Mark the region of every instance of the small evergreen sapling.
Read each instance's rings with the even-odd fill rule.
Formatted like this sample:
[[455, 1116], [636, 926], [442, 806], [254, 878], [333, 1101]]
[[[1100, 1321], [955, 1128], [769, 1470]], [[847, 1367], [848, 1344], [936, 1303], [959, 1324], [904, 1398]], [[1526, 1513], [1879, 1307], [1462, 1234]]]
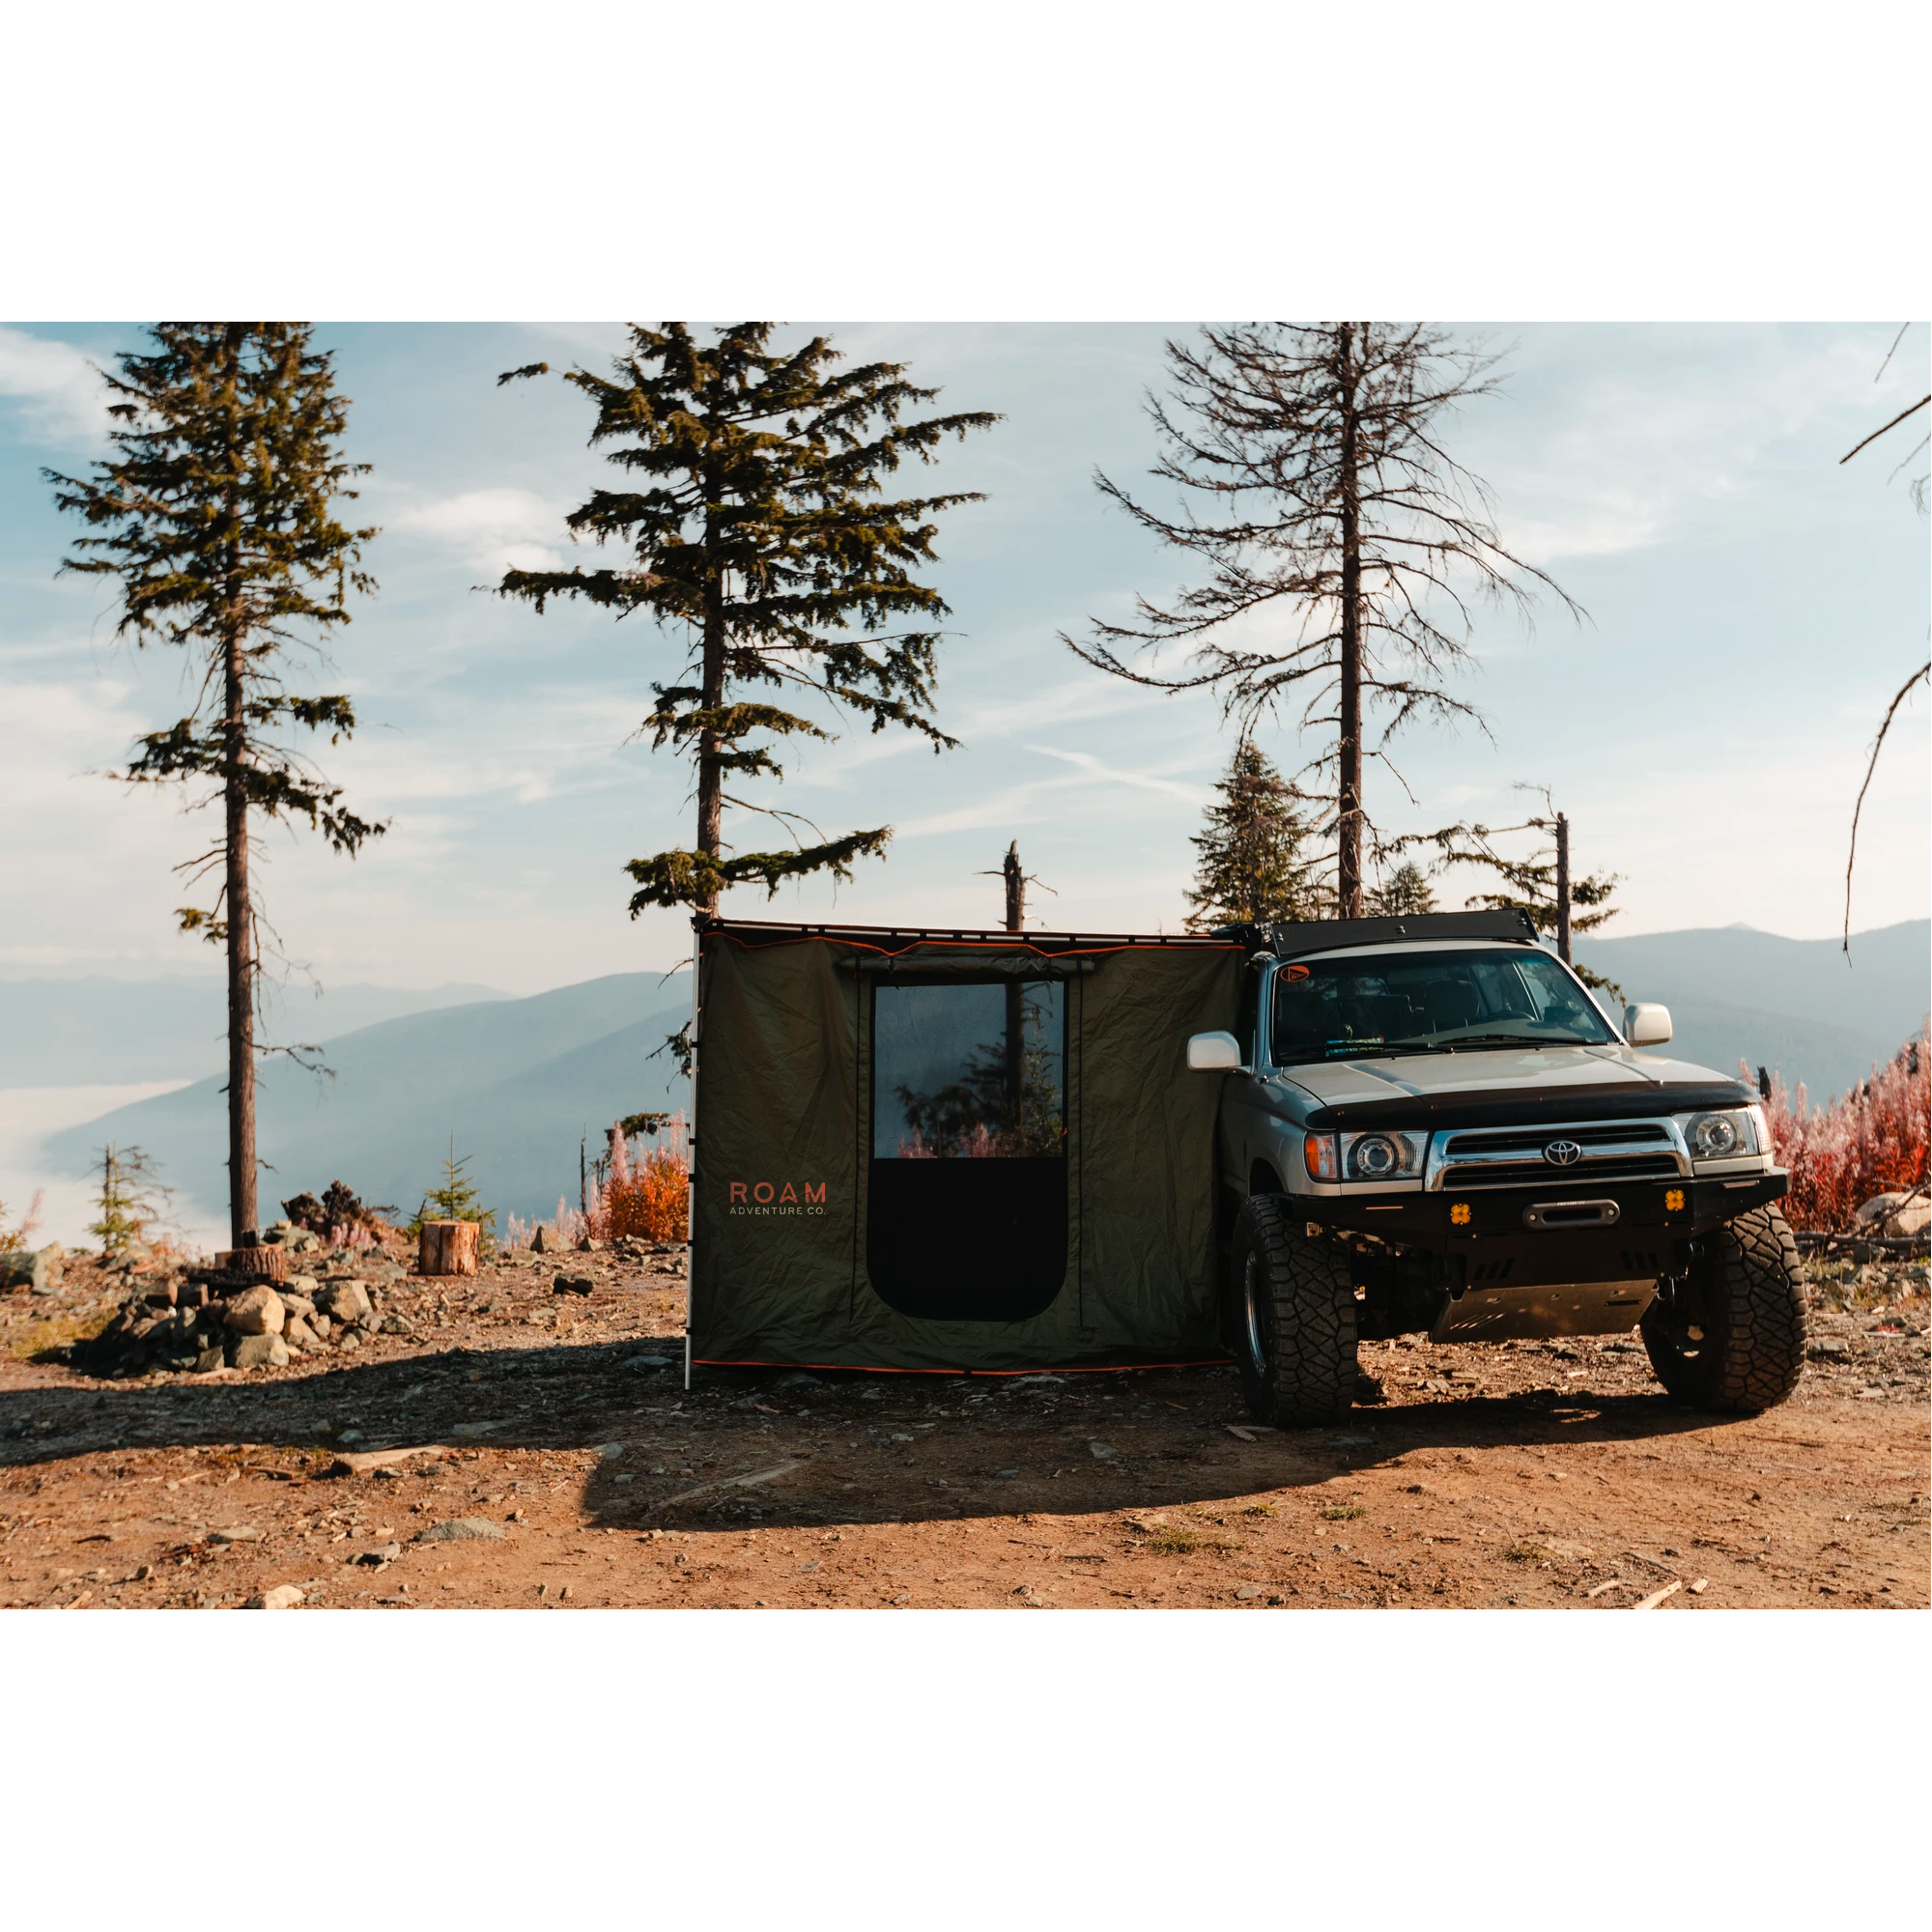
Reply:
[[435, 1220], [474, 1222], [479, 1227], [479, 1241], [486, 1249], [494, 1242], [496, 1210], [482, 1207], [482, 1199], [466, 1173], [470, 1157], [456, 1157], [452, 1133], [441, 1184], [425, 1192], [421, 1206], [405, 1230], [412, 1239], [419, 1239], [425, 1223]]
[[148, 1227], [159, 1215], [172, 1191], [157, 1182], [155, 1164], [140, 1147], [122, 1147], [110, 1142], [101, 1151], [99, 1165], [100, 1179], [96, 1201], [99, 1218], [86, 1231], [100, 1241], [103, 1258], [118, 1255], [134, 1243], [145, 1242]]

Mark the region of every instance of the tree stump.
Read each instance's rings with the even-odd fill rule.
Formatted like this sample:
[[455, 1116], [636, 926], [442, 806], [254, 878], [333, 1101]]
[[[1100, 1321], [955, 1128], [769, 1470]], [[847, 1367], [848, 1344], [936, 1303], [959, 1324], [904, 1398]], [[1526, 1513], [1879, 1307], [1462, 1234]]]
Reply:
[[422, 1224], [419, 1250], [419, 1272], [423, 1275], [472, 1275], [477, 1272], [479, 1227], [474, 1221], [427, 1221]]
[[215, 1267], [234, 1273], [258, 1276], [276, 1283], [284, 1282], [287, 1277], [287, 1254], [279, 1244], [260, 1244], [255, 1246], [217, 1252], [213, 1263]]

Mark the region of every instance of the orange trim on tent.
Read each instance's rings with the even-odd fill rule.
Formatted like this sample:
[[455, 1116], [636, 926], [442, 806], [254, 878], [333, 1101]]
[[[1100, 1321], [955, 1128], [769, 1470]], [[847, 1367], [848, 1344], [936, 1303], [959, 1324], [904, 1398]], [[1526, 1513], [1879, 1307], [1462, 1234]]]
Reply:
[[777, 1362], [693, 1357], [692, 1366], [748, 1367], [765, 1369], [799, 1369], [893, 1375], [936, 1375], [978, 1378], [1040, 1375], [1119, 1374], [1156, 1369], [1208, 1368], [1226, 1366], [1234, 1358], [1225, 1356], [1196, 1360], [1087, 1367], [1056, 1367], [1000, 1370], [970, 1368], [905, 1369], [860, 1364], [828, 1364], [812, 1362]]

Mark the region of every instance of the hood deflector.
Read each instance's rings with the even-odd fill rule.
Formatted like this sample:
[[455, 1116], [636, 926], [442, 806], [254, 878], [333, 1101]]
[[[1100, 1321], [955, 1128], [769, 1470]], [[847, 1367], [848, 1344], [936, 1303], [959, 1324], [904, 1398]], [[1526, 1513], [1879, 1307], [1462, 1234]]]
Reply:
[[1598, 1120], [1621, 1120], [1752, 1104], [1759, 1095], [1736, 1081], [1702, 1082], [1666, 1082], [1607, 1090], [1600, 1086], [1528, 1087], [1473, 1097], [1467, 1094], [1406, 1094], [1394, 1098], [1340, 1103], [1316, 1109], [1305, 1119], [1308, 1130], [1395, 1128], [1433, 1130], [1516, 1125], [1573, 1124]]

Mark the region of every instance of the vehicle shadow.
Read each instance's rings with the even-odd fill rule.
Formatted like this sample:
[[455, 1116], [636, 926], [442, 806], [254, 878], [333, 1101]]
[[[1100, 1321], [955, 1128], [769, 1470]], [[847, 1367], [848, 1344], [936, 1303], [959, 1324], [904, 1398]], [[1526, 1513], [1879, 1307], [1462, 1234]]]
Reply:
[[[587, 1480], [583, 1504], [600, 1525], [638, 1532], [958, 1520], [978, 1516], [1103, 1514], [1227, 1504], [1328, 1482], [1338, 1474], [1392, 1464], [1433, 1450], [1472, 1456], [1511, 1448], [1643, 1443], [1749, 1420], [1690, 1410], [1660, 1391], [1538, 1399], [1478, 1397], [1359, 1409], [1341, 1427], [1288, 1433], [1250, 1424], [1223, 1378], [1208, 1387], [1228, 1418], [1214, 1423], [1140, 1424], [1128, 1433], [1089, 1412], [1086, 1439], [1068, 1441], [1065, 1421], [1008, 1416], [941, 1446], [937, 1440], [887, 1469], [876, 1457], [790, 1447], [777, 1437], [737, 1441], [734, 1466], [720, 1475], [701, 1469], [674, 1484], [644, 1483], [619, 1461], [599, 1463]], [[1108, 1433], [1116, 1437], [1104, 1459], [1088, 1446]], [[1182, 1397], [1196, 1390], [1183, 1372], [1170, 1372]]]

